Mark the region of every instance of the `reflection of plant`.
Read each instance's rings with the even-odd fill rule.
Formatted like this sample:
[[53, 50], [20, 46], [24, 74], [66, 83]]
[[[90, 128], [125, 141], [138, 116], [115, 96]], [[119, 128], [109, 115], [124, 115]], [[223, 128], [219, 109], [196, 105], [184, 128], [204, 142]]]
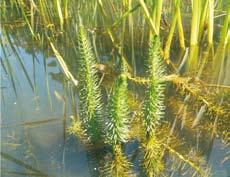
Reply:
[[80, 100], [79, 104], [80, 118], [82, 121], [91, 142], [95, 143], [102, 139], [103, 137], [102, 126], [102, 112], [101, 95], [98, 83], [98, 79], [96, 73], [95, 66], [96, 62], [90, 47], [84, 27], [81, 24], [79, 27], [79, 37], [78, 41], [79, 47], [79, 83], [79, 96]]

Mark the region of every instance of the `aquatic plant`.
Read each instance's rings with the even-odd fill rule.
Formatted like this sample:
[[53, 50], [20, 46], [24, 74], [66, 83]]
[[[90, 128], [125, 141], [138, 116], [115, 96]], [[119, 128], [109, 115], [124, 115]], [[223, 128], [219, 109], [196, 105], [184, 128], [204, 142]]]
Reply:
[[182, 23], [180, 8], [181, 3], [180, 0], [174, 0], [175, 12], [172, 18], [172, 22], [170, 28], [169, 33], [164, 49], [164, 57], [167, 61], [169, 58], [170, 54], [170, 50], [173, 37], [174, 32], [175, 32], [176, 25], [177, 23], [178, 29], [178, 33], [179, 37], [180, 47], [183, 49], [185, 49], [184, 39], [184, 35]]
[[68, 133], [73, 135], [79, 137], [80, 140], [85, 144], [89, 143], [86, 141], [88, 141], [86, 132], [83, 128], [83, 126], [79, 119], [79, 118], [72, 117], [72, 120], [71, 125], [68, 129]]
[[151, 137], [151, 135], [155, 133], [154, 132], [155, 128], [164, 115], [164, 111], [165, 107], [163, 103], [164, 101], [164, 90], [165, 84], [161, 82], [162, 77], [163, 78], [165, 71], [161, 56], [160, 55], [160, 40], [158, 36], [155, 36], [151, 38], [149, 49], [148, 64], [149, 84], [147, 90], [144, 106], [144, 123], [146, 128], [147, 136], [147, 137]]
[[[163, 156], [179, 160], [178, 171], [186, 164], [186, 170], [195, 171], [194, 175], [199, 174], [204, 177], [203, 162], [191, 160], [191, 156], [187, 155], [188, 149], [183, 146], [183, 150], [173, 147], [172, 141], [167, 141], [169, 131], [172, 138], [181, 130], [176, 130], [176, 122], [181, 120], [181, 127], [193, 129], [190, 136], [197, 136], [196, 130], [201, 127], [223, 134], [230, 135], [225, 132], [229, 125], [228, 104], [221, 105], [211, 97], [215, 95], [209, 87], [225, 89], [230, 89], [225, 85], [208, 84], [212, 72], [208, 71], [211, 49], [217, 48], [213, 62], [215, 78], [213, 82], [226, 83], [225, 63], [229, 63], [226, 52], [229, 46], [229, 33], [228, 29], [229, 15], [229, 10], [225, 11], [217, 11], [217, 7], [214, 8], [214, 0], [192, 1], [192, 8], [190, 8], [190, 2], [177, 0], [166, 3], [162, 0], [147, 1], [143, 0], [134, 1], [130, 0], [89, 1], [85, 2], [70, 0], [52, 0], [48, 1], [42, 0], [4, 0], [1, 7], [4, 31], [7, 40], [1, 38], [1, 45], [4, 56], [0, 58], [3, 69], [7, 72], [16, 92], [17, 81], [8, 56], [12, 52], [8, 51], [6, 46], [21, 46], [21, 41], [25, 42], [28, 47], [32, 42], [41, 44], [44, 51], [48, 48], [48, 53], [55, 56], [65, 77], [65, 84], [72, 86], [72, 107], [74, 114], [74, 118], [68, 132], [77, 136], [84, 144], [87, 149], [87, 157], [92, 176], [98, 176], [97, 167], [101, 166], [102, 155], [111, 154], [104, 159], [102, 170], [102, 176], [131, 176], [133, 157], [127, 156], [126, 143], [133, 139], [138, 142], [138, 149], [142, 161], [138, 165], [142, 167], [146, 176], [160, 176], [164, 171]], [[113, 58], [109, 65], [116, 74], [107, 74], [99, 80], [98, 76], [96, 59], [102, 65], [106, 65], [103, 60], [104, 56]], [[176, 110], [175, 119], [162, 121], [165, 111], [164, 98], [167, 93], [167, 100], [173, 101], [174, 105], [167, 105], [167, 111]], [[182, 61], [178, 60], [175, 44], [179, 40], [180, 47], [184, 50], [186, 44], [190, 42], [190, 55], [187, 59], [187, 48]], [[149, 45], [148, 70], [145, 78], [139, 75], [143, 74], [142, 66], [143, 62], [140, 58], [145, 55], [147, 41]], [[214, 45], [213, 33], [214, 27], [221, 28], [221, 33], [218, 45]], [[23, 65], [19, 63], [31, 87], [36, 87], [30, 78], [30, 74]], [[138, 97], [136, 107], [131, 107], [130, 100], [130, 93]], [[103, 105], [102, 98], [100, 87], [106, 90], [103, 98], [108, 98], [108, 106]], [[160, 37], [163, 43], [166, 63], [162, 61]], [[179, 114], [176, 104], [179, 99], [187, 100], [179, 110]], [[182, 76], [184, 63], [188, 62], [186, 76]], [[170, 75], [165, 75], [165, 64], [169, 65]], [[191, 25], [186, 25], [190, 16], [186, 9], [191, 10]], [[171, 87], [176, 94], [175, 101], [171, 99]], [[198, 78], [187, 77], [198, 70]], [[164, 93], [166, 82], [170, 88], [170, 92]], [[16, 48], [11, 49], [20, 63]], [[147, 90], [145, 99], [139, 88]], [[92, 38], [92, 48], [89, 41], [88, 32]], [[200, 111], [206, 117], [200, 121]], [[190, 39], [185, 39], [184, 32], [186, 37], [190, 30]], [[217, 14], [214, 26], [214, 9]], [[22, 34], [18, 28], [27, 29]], [[225, 125], [223, 131], [219, 128], [221, 124]], [[190, 144], [185, 142], [178, 138], [178, 142]], [[73, 27], [76, 23], [77, 34]], [[213, 119], [213, 115], [222, 119]], [[165, 130], [165, 121], [169, 127]], [[208, 50], [203, 51], [208, 43]], [[78, 23], [80, 13], [82, 19]], [[183, 117], [177, 118], [181, 112]], [[217, 5], [223, 5], [218, 0]], [[222, 24], [222, 15], [225, 20]], [[169, 19], [173, 20], [168, 24]], [[107, 76], [109, 81], [105, 81]], [[137, 84], [134, 89], [133, 84]], [[49, 74], [47, 70], [47, 78]]]
[[125, 156], [122, 152], [121, 146], [120, 145], [116, 145], [115, 147], [114, 145], [113, 153], [106, 156], [104, 160], [105, 161], [103, 166], [101, 167], [100, 172], [100, 176], [105, 177], [128, 177], [132, 175], [132, 173], [130, 169], [131, 165], [127, 158]]
[[[152, 34], [158, 35], [159, 31], [156, 29], [156, 25], [154, 21], [153, 23], [153, 18], [152, 20], [151, 15], [144, 1], [145, 0], [139, 0], [140, 3], [144, 12], [146, 18], [150, 26], [150, 27]], [[155, 16], [155, 11], [153, 13]]]
[[[127, 77], [125, 73], [125, 71], [123, 71], [121, 75], [116, 79], [111, 95], [109, 96], [108, 107], [107, 106], [108, 118], [107, 136], [107, 140], [109, 144], [113, 145], [117, 145], [126, 142], [128, 138], [129, 118], [128, 95], [128, 90]], [[122, 70], [126, 70], [124, 67], [126, 66], [124, 66]]]
[[229, 23], [230, 19], [230, 3], [228, 3], [226, 9], [227, 14], [226, 12], [224, 19], [224, 23], [221, 29], [220, 33], [220, 37], [219, 42], [213, 61], [212, 65], [213, 71], [213, 82], [218, 84], [222, 84], [225, 78], [224, 79], [225, 72], [224, 74], [225, 61], [226, 63], [228, 58], [229, 61], [229, 57], [226, 57], [226, 62], [225, 60], [225, 56], [227, 56], [229, 54], [229, 50], [230, 40]]
[[130, 115], [128, 103], [128, 93], [127, 72], [127, 68], [124, 62], [125, 61], [121, 61], [122, 69], [121, 73], [115, 81], [111, 94], [109, 95], [107, 108], [108, 120], [106, 128], [107, 129], [106, 136], [106, 142], [112, 146], [112, 156], [109, 162], [105, 162], [102, 172], [102, 174], [106, 176], [117, 177], [128, 177], [130, 174], [130, 167], [131, 167], [130, 163], [126, 157], [122, 152], [121, 144], [127, 142], [129, 137], [129, 131]]
[[182, 22], [181, 9], [180, 11], [181, 5], [181, 0], [175, 0], [176, 7], [177, 21], [178, 32], [180, 45], [181, 49], [184, 50], [185, 48], [185, 43], [184, 30]]
[[151, 138], [148, 139], [143, 142], [142, 146], [144, 155], [142, 163], [143, 163], [142, 165], [145, 171], [145, 174], [149, 177], [160, 175], [164, 168], [164, 165], [162, 161], [163, 146], [160, 144], [154, 134], [153, 136], [152, 134]]
[[164, 75], [165, 71], [160, 54], [160, 40], [158, 36], [153, 36], [150, 41], [148, 61], [148, 65], [149, 83], [147, 90], [144, 106], [144, 125], [146, 133], [146, 136], [143, 143], [144, 155], [143, 164], [146, 174], [150, 177], [155, 175], [159, 175], [163, 168], [161, 160], [162, 156], [162, 149], [160, 144], [156, 141], [156, 137], [155, 133], [157, 125], [159, 124], [161, 119], [163, 118], [164, 112], [165, 107], [163, 103], [164, 101], [164, 89], [165, 85], [161, 81], [161, 79]]
[[87, 38], [86, 30], [82, 24], [80, 24], [78, 30], [78, 44], [79, 56], [78, 60], [79, 66], [79, 108], [80, 118], [82, 121], [87, 134], [89, 136], [90, 142], [95, 143], [103, 140], [102, 114], [102, 109], [103, 109], [101, 101], [101, 96], [98, 79], [96, 72], [95, 65], [96, 65], [96, 61], [91, 50], [90, 44]]

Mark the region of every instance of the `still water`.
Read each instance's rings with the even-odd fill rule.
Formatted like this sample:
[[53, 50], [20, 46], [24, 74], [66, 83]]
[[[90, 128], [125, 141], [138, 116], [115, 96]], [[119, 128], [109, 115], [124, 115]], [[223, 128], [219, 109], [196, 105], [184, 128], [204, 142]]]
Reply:
[[[14, 53], [3, 40], [4, 46], [4, 50], [1, 46], [0, 52], [0, 56], [3, 63], [9, 63], [11, 68], [12, 78], [4, 69], [1, 64], [1, 162], [2, 168], [1, 173], [1, 177], [23, 176], [84, 177], [88, 177], [93, 176], [94, 171], [98, 169], [90, 166], [88, 156], [84, 147], [79, 140], [66, 132], [68, 126], [72, 115], [70, 92], [68, 86], [64, 80], [64, 75], [55, 57], [49, 56], [38, 50], [35, 52], [28, 51], [18, 44], [14, 44], [28, 75], [27, 77]], [[205, 140], [201, 136], [200, 141], [199, 149], [204, 151], [203, 156], [206, 162], [211, 168], [212, 177], [230, 177], [230, 164], [229, 160], [225, 160], [230, 149], [223, 144], [221, 139], [216, 138]], [[136, 141], [126, 144], [126, 153], [129, 155], [138, 148]], [[137, 167], [138, 159], [133, 160], [135, 176], [142, 176]], [[188, 175], [176, 171], [170, 174], [176, 177]], [[27, 82], [29, 77], [33, 87]], [[189, 139], [185, 132], [186, 139]], [[194, 144], [193, 139], [190, 144]]]
[[[65, 136], [63, 124], [63, 120], [65, 116], [69, 118], [71, 114], [67, 105], [66, 115], [63, 114], [63, 101], [57, 98], [54, 93], [58, 93], [63, 96], [65, 92], [61, 82], [63, 76], [59, 68], [57, 61], [52, 57], [44, 58], [43, 53], [37, 52], [34, 56], [26, 52], [23, 48], [19, 47], [18, 51], [22, 59], [30, 78], [34, 78], [33, 82], [36, 87], [34, 92], [33, 92], [23, 71], [14, 55], [9, 52], [9, 61], [13, 71], [16, 87], [15, 91], [8, 76], [1, 67], [1, 130], [1, 150], [5, 155], [1, 155], [2, 171], [1, 176], [27, 176], [28, 170], [25, 165], [26, 164], [36, 169], [49, 176], [90, 176], [87, 164], [87, 158], [83, 146], [74, 138], [70, 136]], [[3, 52], [1, 47], [1, 58], [4, 60]], [[6, 158], [9, 156], [14, 158]]]

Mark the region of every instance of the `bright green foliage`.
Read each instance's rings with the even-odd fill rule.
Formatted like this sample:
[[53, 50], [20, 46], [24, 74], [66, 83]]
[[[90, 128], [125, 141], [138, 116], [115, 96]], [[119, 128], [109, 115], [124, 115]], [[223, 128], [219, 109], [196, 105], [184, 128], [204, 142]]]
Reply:
[[147, 89], [147, 93], [144, 106], [144, 122], [148, 137], [154, 134], [154, 130], [156, 125], [162, 117], [164, 113], [164, 107], [163, 103], [164, 95], [164, 90], [165, 86], [164, 85], [160, 80], [164, 75], [165, 70], [162, 63], [162, 59], [160, 56], [160, 42], [159, 37], [155, 36], [154, 38], [153, 36], [150, 42], [149, 53], [149, 61], [148, 66], [149, 66], [148, 70], [149, 78], [150, 83]]
[[86, 32], [83, 26], [81, 25], [80, 24], [78, 33], [79, 37], [78, 39], [79, 60], [79, 105], [80, 119], [82, 120], [84, 128], [85, 128], [91, 142], [95, 143], [101, 141], [103, 137], [102, 124], [102, 113], [101, 94], [98, 83], [98, 78], [96, 74], [96, 68], [95, 70], [96, 61], [91, 50], [90, 44], [88, 41]]
[[122, 142], [126, 142], [128, 134], [129, 111], [128, 104], [128, 100], [127, 96], [128, 92], [127, 87], [127, 76], [123, 73], [116, 79], [112, 94], [109, 99], [108, 107], [107, 108], [109, 121], [108, 124], [108, 128], [107, 139], [109, 144], [114, 145], [118, 144]]
[[160, 80], [164, 75], [165, 70], [162, 63], [162, 59], [160, 56], [160, 40], [158, 36], [153, 36], [150, 41], [148, 64], [149, 84], [147, 90], [144, 106], [144, 123], [146, 134], [143, 144], [144, 154], [143, 162], [143, 166], [145, 170], [146, 175], [149, 177], [158, 176], [163, 169], [162, 158], [162, 148], [157, 141], [155, 133], [156, 129], [156, 125], [158, 124], [164, 113], [164, 106], [163, 102], [164, 94], [164, 84]]

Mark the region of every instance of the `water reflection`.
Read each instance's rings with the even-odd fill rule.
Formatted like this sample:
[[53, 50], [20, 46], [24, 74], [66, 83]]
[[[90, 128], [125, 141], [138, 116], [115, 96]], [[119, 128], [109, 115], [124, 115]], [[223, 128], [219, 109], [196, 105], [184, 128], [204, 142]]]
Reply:
[[[35, 90], [31, 88], [26, 77], [23, 72], [14, 54], [7, 52], [7, 59], [10, 64], [11, 71], [14, 75], [15, 85], [15, 90], [13, 87], [12, 82], [9, 77], [9, 73], [6, 73], [1, 67], [1, 91], [2, 97], [1, 122], [2, 133], [1, 137], [2, 153], [1, 157], [2, 165], [2, 176], [15, 176], [19, 175], [30, 176], [37, 175], [42, 176], [46, 175], [51, 176], [76, 176], [77, 173], [80, 176], [90, 176], [87, 167], [87, 160], [85, 151], [81, 144], [70, 136], [64, 137], [63, 123], [64, 115], [62, 108], [64, 104], [55, 96], [54, 92], [65, 94], [63, 83], [63, 75], [57, 62], [54, 57], [45, 57], [43, 53], [38, 52], [34, 53], [29, 52], [18, 46], [17, 52], [20, 56], [28, 74], [33, 83]], [[3, 63], [7, 62], [1, 47], [1, 58]], [[65, 114], [68, 118], [71, 113], [68, 107]], [[3, 47], [7, 47], [6, 43]]]
[[[77, 112], [76, 103], [77, 98], [68, 84], [55, 57], [51, 56], [49, 49], [44, 43], [36, 45], [31, 41], [27, 39], [20, 39], [16, 34], [11, 38], [13, 44], [22, 60], [23, 65], [26, 70], [24, 70], [11, 47], [13, 46], [7, 41], [2, 41], [4, 48], [8, 48], [5, 55], [2, 47], [1, 50], [1, 68], [1, 92], [2, 96], [1, 125], [2, 131], [1, 138], [2, 152], [1, 156], [2, 166], [2, 176], [22, 175], [27, 176], [62, 176], [69, 177], [74, 176], [85, 177], [92, 176], [99, 170], [90, 163], [89, 153], [79, 140], [65, 133], [69, 122], [69, 117]], [[229, 176], [229, 170], [230, 166], [229, 161], [224, 161], [226, 154], [230, 151], [229, 147], [225, 147], [221, 140], [212, 137], [198, 128], [192, 129], [189, 127], [180, 126], [182, 124], [175, 122], [175, 129], [183, 129], [178, 136], [185, 143], [181, 152], [193, 147], [194, 151], [189, 154], [191, 158], [195, 158], [202, 157], [198, 160], [204, 160], [204, 166], [207, 161], [211, 168], [212, 176], [225, 177]], [[143, 174], [138, 166], [142, 155], [138, 146], [139, 145], [136, 141], [125, 144], [125, 151], [126, 155], [131, 156], [131, 160], [134, 165], [134, 176], [143, 176]], [[165, 157], [166, 165], [166, 175], [175, 177], [184, 176], [191, 176], [192, 172], [185, 173], [183, 170], [188, 168], [188, 166], [171, 158]], [[65, 56], [66, 62], [75, 75], [77, 69], [77, 65], [75, 61], [76, 54], [74, 50], [61, 46], [62, 52]], [[106, 159], [103, 158], [104, 152], [97, 160], [103, 164]], [[138, 67], [136, 72], [142, 74], [144, 70], [143, 67]], [[131, 89], [136, 89], [143, 94], [143, 88], [138, 87]], [[137, 60], [137, 64], [143, 65], [142, 60]], [[172, 118], [173, 113], [168, 113], [168, 119]], [[108, 61], [105, 55], [102, 60]], [[107, 154], [107, 146], [103, 151]], [[26, 30], [22, 32], [26, 35]], [[189, 121], [185, 117], [184, 121]], [[103, 53], [109, 53], [108, 51]], [[141, 58], [140, 56], [135, 58]]]
[[[66, 136], [65, 128], [63, 128], [63, 121], [65, 117], [69, 118], [71, 114], [71, 102], [67, 92], [63, 74], [60, 69], [58, 64], [54, 57], [45, 57], [43, 53], [39, 52], [33, 53], [25, 51], [26, 50], [17, 46], [19, 54], [25, 66], [27, 72], [34, 85], [34, 91], [30, 86], [26, 77], [12, 52], [7, 53], [9, 63], [14, 74], [15, 84], [15, 89], [14, 89], [8, 73], [1, 69], [1, 74], [2, 80], [1, 85], [2, 101], [2, 120], [1, 124], [2, 128], [2, 159], [2, 175], [7, 176], [19, 175], [31, 176], [35, 175], [46, 176], [80, 176], [78, 177], [91, 176], [94, 172], [88, 167], [89, 163], [88, 155], [80, 141], [70, 136]], [[214, 176], [225, 177], [229, 174], [228, 167], [230, 166], [229, 161], [221, 163], [229, 149], [225, 149], [220, 139], [213, 139], [203, 136], [206, 134], [195, 133], [195, 138], [189, 130], [183, 130], [181, 137], [192, 145], [202, 150], [202, 154], [207, 157], [209, 163], [212, 167], [212, 172]], [[65, 94], [66, 104], [54, 93], [58, 93], [63, 97]], [[170, 171], [168, 173], [174, 176], [180, 176], [180, 172]], [[138, 149], [134, 144], [126, 147], [129, 149]], [[138, 160], [138, 156], [132, 160], [136, 167]], [[2, 63], [6, 62], [5, 57], [1, 52]], [[139, 173], [135, 166], [136, 174]], [[62, 109], [65, 104], [65, 111]], [[133, 151], [128, 153], [132, 155]]]

